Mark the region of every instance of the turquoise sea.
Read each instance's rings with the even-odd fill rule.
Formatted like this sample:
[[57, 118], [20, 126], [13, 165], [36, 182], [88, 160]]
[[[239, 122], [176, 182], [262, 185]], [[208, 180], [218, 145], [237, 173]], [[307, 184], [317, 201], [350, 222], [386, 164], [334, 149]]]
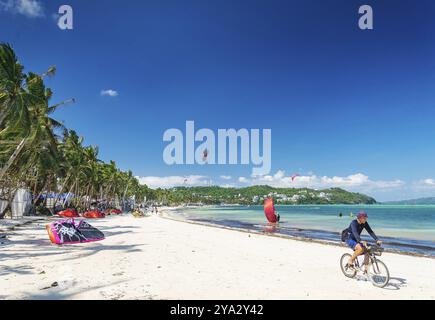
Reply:
[[[333, 241], [340, 241], [339, 233], [349, 225], [359, 211], [364, 210], [369, 214], [369, 223], [374, 231], [385, 242], [385, 247], [398, 250], [435, 256], [435, 206], [373, 205], [352, 206], [348, 205], [309, 205], [305, 206], [276, 206], [277, 211], [281, 216], [281, 224], [276, 228], [271, 228], [267, 225], [262, 206], [223, 206], [180, 209], [180, 214], [190, 220], [202, 221], [226, 226], [278, 233], [287, 235]], [[338, 217], [341, 212], [344, 217]]]

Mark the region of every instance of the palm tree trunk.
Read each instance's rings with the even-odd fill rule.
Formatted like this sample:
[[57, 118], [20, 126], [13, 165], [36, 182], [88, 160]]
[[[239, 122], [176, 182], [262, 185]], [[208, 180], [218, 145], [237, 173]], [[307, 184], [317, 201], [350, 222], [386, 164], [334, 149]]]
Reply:
[[67, 177], [66, 177], [64, 182], [63, 185], [62, 185], [60, 190], [55, 198], [55, 203], [59, 200], [60, 196], [62, 193], [67, 183], [71, 176], [71, 173], [68, 173]]
[[0, 125], [3, 123], [7, 115], [7, 112], [3, 112], [5, 111], [1, 112], [0, 113]]
[[77, 180], [76, 180], [71, 187], [66, 196], [66, 197], [63, 202], [63, 206], [65, 206], [68, 196], [70, 195], [73, 190], [74, 187], [77, 182]]
[[46, 188], [47, 184], [48, 184], [48, 180], [45, 181], [47, 182], [45, 182], [43, 187], [38, 195], [34, 200], [33, 205], [36, 205], [36, 203], [39, 199], [39, 198], [43, 193]]
[[8, 161], [5, 165], [0, 171], [0, 179], [1, 181], [3, 177], [6, 173], [9, 168], [14, 162], [25, 145], [26, 139], [27, 138], [21, 140], [21, 141], [14, 152], [11, 156]]

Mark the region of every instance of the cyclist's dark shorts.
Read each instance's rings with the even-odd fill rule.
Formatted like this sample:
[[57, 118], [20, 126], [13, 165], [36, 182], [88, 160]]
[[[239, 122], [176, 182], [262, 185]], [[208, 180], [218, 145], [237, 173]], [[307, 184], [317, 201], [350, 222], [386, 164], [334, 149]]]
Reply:
[[352, 239], [348, 239], [347, 238], [346, 243], [352, 250], [355, 250], [355, 248], [358, 244], [359, 243]]

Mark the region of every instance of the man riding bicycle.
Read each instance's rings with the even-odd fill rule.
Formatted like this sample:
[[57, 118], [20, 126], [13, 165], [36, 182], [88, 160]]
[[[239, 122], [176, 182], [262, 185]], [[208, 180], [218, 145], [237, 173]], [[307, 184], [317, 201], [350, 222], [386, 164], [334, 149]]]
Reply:
[[382, 243], [373, 231], [367, 222], [368, 216], [366, 212], [362, 211], [358, 214], [357, 219], [352, 221], [349, 227], [342, 232], [342, 239], [348, 246], [354, 250], [354, 253], [348, 262], [347, 267], [354, 268], [354, 262], [357, 257], [361, 255], [366, 254], [366, 259], [364, 260], [365, 272], [367, 272], [368, 262], [366, 251], [367, 246], [367, 242], [361, 240], [360, 236], [364, 228], [376, 242], [379, 247]]

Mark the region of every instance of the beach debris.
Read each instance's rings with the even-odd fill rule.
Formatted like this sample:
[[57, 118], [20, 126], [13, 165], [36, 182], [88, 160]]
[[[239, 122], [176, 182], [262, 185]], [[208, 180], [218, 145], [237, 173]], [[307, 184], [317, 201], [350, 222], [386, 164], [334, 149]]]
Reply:
[[47, 231], [50, 239], [53, 244], [61, 245], [66, 244], [74, 244], [100, 241], [105, 239], [104, 235], [101, 231], [96, 228], [92, 226], [84, 220], [77, 222], [73, 219], [65, 219], [57, 221], [46, 226]]
[[39, 275], [47, 274], [46, 273], [44, 270], [40, 272]]
[[53, 282], [51, 285], [43, 288], [40, 290], [46, 290], [57, 287], [59, 286], [58, 282]]

